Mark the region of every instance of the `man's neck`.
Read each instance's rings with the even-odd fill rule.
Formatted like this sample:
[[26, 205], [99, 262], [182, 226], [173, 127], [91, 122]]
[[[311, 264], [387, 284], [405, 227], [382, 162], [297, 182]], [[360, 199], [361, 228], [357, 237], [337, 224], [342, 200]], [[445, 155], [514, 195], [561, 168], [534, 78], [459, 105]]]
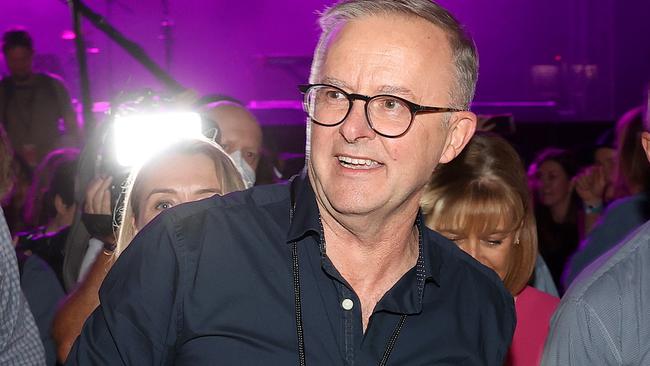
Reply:
[[367, 325], [372, 311], [379, 300], [406, 272], [415, 266], [419, 252], [418, 228], [414, 225], [417, 214], [417, 205], [411, 212], [393, 215], [389, 220], [367, 221], [357, 218], [348, 221], [334, 218], [321, 208], [323, 229], [325, 237], [327, 255], [342, 276], [350, 285], [361, 301], [364, 332]]

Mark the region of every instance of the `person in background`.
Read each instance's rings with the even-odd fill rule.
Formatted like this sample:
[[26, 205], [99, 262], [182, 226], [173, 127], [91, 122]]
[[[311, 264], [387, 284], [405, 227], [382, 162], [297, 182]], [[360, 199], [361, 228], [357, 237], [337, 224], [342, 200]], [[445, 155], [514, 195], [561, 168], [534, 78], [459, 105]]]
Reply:
[[61, 268], [63, 261], [63, 246], [75, 208], [73, 199], [74, 181], [78, 153], [77, 149], [57, 149], [46, 156], [36, 170], [36, 178], [29, 189], [24, 212], [25, 222], [32, 230], [17, 235], [16, 252], [21, 281], [21, 287], [36, 321], [45, 350], [46, 364], [53, 366], [56, 362], [55, 347], [51, 332], [52, 323], [58, 302], [65, 296], [62, 286]]
[[1, 201], [5, 219], [13, 238], [19, 233], [31, 229], [24, 223], [24, 213], [25, 203], [27, 199], [29, 190], [33, 181], [34, 169], [27, 164], [21, 157], [14, 154], [10, 162], [10, 166], [14, 177], [11, 186]]
[[[647, 191], [650, 187], [650, 165], [643, 147], [639, 142], [644, 131], [643, 110], [640, 106], [624, 114], [617, 123], [616, 129], [617, 151], [616, 178], [614, 184], [614, 197], [618, 198], [609, 204], [596, 223], [580, 245], [580, 249], [567, 264], [563, 280], [566, 287], [570, 285], [584, 268], [590, 263], [608, 251], [650, 218], [650, 202]], [[602, 211], [602, 204], [598, 206]]]
[[[170, 146], [150, 159], [141, 168], [134, 168], [126, 183], [124, 206], [121, 211], [120, 226], [114, 253], [106, 249], [97, 256], [88, 274], [76, 289], [59, 309], [54, 323], [53, 332], [57, 345], [57, 355], [61, 363], [65, 361], [74, 341], [81, 331], [84, 321], [99, 304], [98, 291], [104, 278], [121, 253], [125, 250], [137, 232], [164, 210], [180, 204], [206, 198], [216, 194], [221, 195], [244, 188], [240, 175], [231, 159], [217, 144], [206, 139], [199, 139], [180, 142]], [[90, 184], [87, 195], [85, 210], [110, 215], [110, 193], [108, 189], [111, 177], [98, 178]]]
[[605, 189], [603, 193], [603, 199], [605, 203], [611, 202], [614, 198], [614, 189], [617, 166], [617, 156], [615, 136], [615, 132], [613, 128], [606, 131], [597, 139], [595, 148], [593, 153], [594, 163], [597, 166], [602, 170], [602, 174], [606, 180]]
[[65, 250], [64, 246], [76, 208], [74, 200], [74, 180], [76, 175], [79, 152], [75, 149], [58, 149], [49, 154], [39, 166], [36, 172], [37, 179], [33, 182], [27, 201], [26, 212], [35, 226], [31, 231], [18, 234], [17, 249], [23, 251], [26, 255], [37, 254], [50, 265], [56, 274], [63, 287], [63, 279], [62, 272]]
[[[551, 327], [545, 347], [542, 365], [547, 366], [579, 366], [586, 365], [621, 366], [642, 366], [650, 364], [650, 287], [650, 222], [646, 222], [623, 240], [589, 265], [580, 273], [564, 296], [552, 320]], [[650, 161], [650, 110], [645, 110], [646, 116], [637, 144], [641, 146], [645, 153], [645, 161]], [[648, 109], [650, 109], [650, 89], [648, 91]], [[616, 226], [609, 229], [616, 230]]]
[[216, 141], [220, 144], [236, 163], [242, 173], [246, 187], [251, 187], [255, 184], [256, 178], [255, 172], [258, 166], [262, 152], [263, 135], [261, 127], [255, 116], [239, 102], [233, 99], [221, 96], [212, 101], [208, 98], [203, 98], [199, 103], [202, 116], [213, 124], [217, 131]]
[[617, 161], [617, 152], [615, 147], [613, 130], [611, 128], [599, 137], [593, 152], [593, 164], [585, 168], [574, 178], [575, 182], [575, 189], [582, 202], [584, 210], [584, 222], [583, 237], [589, 233], [601, 215], [604, 207], [614, 199]]
[[[20, 275], [10, 233], [5, 221], [2, 209], [0, 210], [0, 292], [2, 301], [0, 301], [0, 365], [45, 365], [45, 354], [43, 344], [39, 336], [39, 330], [36, 325], [34, 318], [20, 286]], [[0, 199], [5, 195], [13, 183], [13, 178], [10, 166], [13, 154], [3, 129], [0, 125]]]
[[34, 47], [31, 36], [24, 29], [13, 29], [4, 33], [2, 39], [2, 50], [10, 75], [0, 80], [0, 122], [4, 125], [15, 153], [25, 160], [31, 167], [35, 167], [52, 150], [64, 146], [78, 146], [81, 141], [80, 131], [77, 125], [76, 116], [71, 104], [71, 100], [67, 90], [59, 78], [50, 74], [35, 72], [33, 66]]
[[74, 199], [74, 180], [80, 151], [75, 148], [61, 148], [50, 152], [40, 163], [34, 172], [35, 177], [28, 191], [23, 214], [24, 222], [31, 231], [38, 231], [42, 233], [50, 233], [58, 231], [70, 225], [73, 217], [76, 206]]
[[551, 317], [560, 299], [547, 294], [527, 285], [534, 269], [537, 256], [537, 236], [532, 206], [523, 164], [514, 148], [502, 138], [495, 135], [476, 134], [460, 155], [449, 163], [440, 166], [435, 170], [421, 203], [427, 226], [455, 242], [461, 249], [498, 274], [515, 299], [517, 325], [505, 365], [533, 366], [539, 364]]
[[582, 222], [580, 202], [574, 191], [574, 184], [572, 179], [577, 172], [577, 164], [573, 155], [570, 151], [556, 148], [547, 148], [540, 152], [529, 167], [528, 174], [529, 183], [534, 199], [534, 211], [537, 225], [538, 247], [540, 253], [547, 264], [560, 295], [564, 290], [561, 281], [562, 273], [566, 262], [578, 247], [579, 239], [579, 228]]

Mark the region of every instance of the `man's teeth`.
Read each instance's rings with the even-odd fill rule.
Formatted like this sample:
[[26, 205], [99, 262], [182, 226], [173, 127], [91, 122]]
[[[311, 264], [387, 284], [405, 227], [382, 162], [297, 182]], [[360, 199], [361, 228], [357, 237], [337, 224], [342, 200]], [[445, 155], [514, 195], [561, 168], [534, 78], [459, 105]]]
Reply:
[[369, 159], [359, 159], [343, 156], [339, 156], [338, 159], [342, 164], [342, 165], [350, 167], [375, 167], [380, 165], [381, 164], [377, 162]]

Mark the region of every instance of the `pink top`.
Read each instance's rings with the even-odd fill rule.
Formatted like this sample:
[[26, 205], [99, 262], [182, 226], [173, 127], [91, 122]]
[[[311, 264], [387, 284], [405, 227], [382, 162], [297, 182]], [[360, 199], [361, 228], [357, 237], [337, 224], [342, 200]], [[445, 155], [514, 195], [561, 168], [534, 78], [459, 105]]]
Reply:
[[517, 320], [517, 324], [506, 363], [507, 366], [531, 366], [540, 364], [545, 341], [549, 330], [550, 320], [561, 299], [540, 291], [527, 285], [516, 297], [515, 305]]

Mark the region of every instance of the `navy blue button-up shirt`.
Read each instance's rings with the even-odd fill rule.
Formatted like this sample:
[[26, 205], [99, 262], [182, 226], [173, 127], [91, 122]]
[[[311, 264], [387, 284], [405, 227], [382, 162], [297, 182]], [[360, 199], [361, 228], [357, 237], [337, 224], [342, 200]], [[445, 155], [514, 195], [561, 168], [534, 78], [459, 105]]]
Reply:
[[327, 257], [315, 197], [307, 178], [297, 180], [295, 214], [290, 223], [290, 185], [264, 186], [177, 207], [160, 215], [137, 236], [109, 273], [100, 291], [101, 305], [88, 320], [68, 359], [68, 364], [195, 365], [292, 365], [298, 363], [297, 339], [290, 242], [297, 242], [299, 264], [306, 365], [376, 365], [382, 357], [388, 342], [402, 315], [407, 315], [387, 365], [501, 365], [515, 328], [514, 302], [496, 274], [459, 250], [456, 245], [418, 223], [421, 236], [418, 263], [399, 280], [377, 303], [364, 334], [359, 298]]

